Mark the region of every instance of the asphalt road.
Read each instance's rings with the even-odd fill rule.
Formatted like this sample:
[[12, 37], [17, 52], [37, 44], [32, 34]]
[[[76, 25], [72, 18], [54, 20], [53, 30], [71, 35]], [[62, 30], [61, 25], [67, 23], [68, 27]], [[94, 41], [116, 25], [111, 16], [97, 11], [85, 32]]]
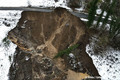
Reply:
[[[50, 12], [54, 10], [54, 8], [45, 8], [31, 7], [0, 7], [0, 10], [15, 10], [28, 11], [35, 11], [46, 12]], [[83, 13], [72, 12], [70, 11], [72, 14], [78, 17], [87, 19], [87, 16], [89, 16]]]
[[[46, 8], [32, 7], [0, 7], [0, 10], [15, 10], [28, 11], [34, 11], [47, 12], [51, 12], [56, 8]], [[70, 13], [80, 18], [88, 19], [86, 18], [88, 18], [88, 14], [86, 13], [81, 13], [77, 11], [76, 12], [68, 10]], [[98, 20], [98, 16], [96, 16], [95, 18], [96, 22]], [[108, 25], [110, 22], [111, 21], [108, 21]]]

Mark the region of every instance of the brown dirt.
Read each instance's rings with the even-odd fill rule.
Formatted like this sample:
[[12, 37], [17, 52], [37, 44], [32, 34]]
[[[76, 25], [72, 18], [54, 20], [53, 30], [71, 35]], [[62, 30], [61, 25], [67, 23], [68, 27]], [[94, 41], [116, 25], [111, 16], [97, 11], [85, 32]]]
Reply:
[[[66, 9], [61, 8], [57, 8], [52, 12], [47, 13], [45, 12], [38, 12], [26, 11], [22, 13], [22, 16], [17, 25], [18, 26], [11, 31], [10, 31], [8, 35], [9, 39], [17, 45], [18, 45], [17, 53], [15, 56], [13, 65], [11, 66], [10, 73], [10, 80], [64, 80], [68, 77], [65, 76], [68, 74], [67, 70], [70, 69], [76, 72], [80, 73], [82, 72], [83, 74], [86, 73], [90, 75], [91, 76], [99, 76], [98, 72], [95, 67], [93, 63], [91, 58], [89, 57], [85, 51], [86, 44], [88, 43], [89, 36], [86, 32], [85, 24], [78, 18], [69, 13]], [[75, 58], [77, 62], [81, 62], [82, 64], [82, 68], [84, 68], [83, 70], [79, 70], [80, 66], [79, 65], [76, 69], [72, 69], [72, 66], [70, 66], [68, 56], [63, 56], [63, 58], [53, 59], [53, 58], [58, 52], [67, 48], [70, 46], [74, 45], [75, 44], [80, 44], [80, 45], [77, 49], [72, 52], [73, 53], [75, 54], [76, 58]], [[26, 63], [26, 54], [30, 54], [29, 61], [30, 59], [30, 64], [28, 63]], [[28, 69], [32, 70], [30, 73], [23, 73], [28, 71]], [[18, 65], [14, 67], [13, 68], [14, 63]], [[27, 78], [28, 75], [33, 75], [31, 76], [30, 76]], [[24, 66], [28, 64], [29, 66]], [[27, 67], [28, 67], [30, 68], [27, 69]], [[21, 58], [23, 59], [18, 59]]]

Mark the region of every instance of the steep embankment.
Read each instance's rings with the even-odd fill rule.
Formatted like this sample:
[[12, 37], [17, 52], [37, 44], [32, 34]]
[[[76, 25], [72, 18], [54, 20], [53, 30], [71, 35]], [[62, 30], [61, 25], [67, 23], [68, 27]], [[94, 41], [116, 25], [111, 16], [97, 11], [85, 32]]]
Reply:
[[[18, 23], [16, 28], [11, 31], [10, 31], [8, 36], [11, 41], [15, 43], [18, 47], [16, 51], [16, 55], [14, 57], [14, 62], [11, 67], [10, 70], [10, 80], [66, 80], [64, 79], [71, 80], [79, 80], [84, 78], [88, 76], [99, 76], [98, 72], [95, 67], [93, 63], [91, 58], [89, 57], [85, 51], [86, 44], [88, 43], [88, 34], [86, 33], [85, 24], [78, 18], [69, 13], [66, 9], [61, 8], [57, 8], [52, 12], [47, 13], [45, 12], [33, 12], [27, 11], [22, 13], [22, 16]], [[53, 59], [53, 58], [58, 52], [67, 48], [75, 44], [79, 44], [79, 47], [73, 51], [72, 51], [70, 56], [66, 56], [66, 55], [61, 58]]]

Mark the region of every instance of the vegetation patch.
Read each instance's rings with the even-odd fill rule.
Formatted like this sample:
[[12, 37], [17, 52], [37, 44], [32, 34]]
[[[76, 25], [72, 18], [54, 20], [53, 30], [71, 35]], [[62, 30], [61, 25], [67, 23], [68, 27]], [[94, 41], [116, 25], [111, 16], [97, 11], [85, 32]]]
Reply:
[[[111, 0], [113, 1], [109, 0], [104, 0], [104, 2], [101, 1], [101, 2], [98, 0], [92, 0], [90, 6], [87, 25], [88, 26], [88, 30], [91, 28], [93, 28], [97, 30], [98, 28], [99, 30], [99, 34], [98, 32], [99, 36], [98, 34], [99, 37], [102, 33], [103, 36], [104, 32], [106, 35], [104, 35], [105, 37], [102, 36], [101, 38], [100, 39], [101, 42], [99, 43], [103, 44], [104, 43], [105, 45], [105, 42], [111, 44], [111, 43], [114, 44], [120, 43], [120, 40], [118, 40], [120, 37], [120, 18], [116, 13], [115, 15], [116, 9], [117, 7], [118, 9], [118, 1], [116, 0]], [[96, 10], [99, 9], [101, 10], [101, 13], [99, 14], [96, 13]], [[94, 20], [95, 22], [95, 17], [97, 16], [97, 20], [96, 24], [93, 24]], [[115, 45], [118, 47], [120, 47], [119, 45]], [[98, 3], [102, 3], [100, 4], [98, 6]], [[106, 15], [103, 14], [106, 12]], [[108, 25], [110, 26], [105, 26]], [[101, 22], [101, 26], [100, 24]]]
[[58, 52], [58, 53], [54, 58], [62, 57], [64, 55], [68, 55], [68, 54], [79, 46], [79, 44], [74, 44], [76, 45], [71, 46], [68, 48], [62, 51]]

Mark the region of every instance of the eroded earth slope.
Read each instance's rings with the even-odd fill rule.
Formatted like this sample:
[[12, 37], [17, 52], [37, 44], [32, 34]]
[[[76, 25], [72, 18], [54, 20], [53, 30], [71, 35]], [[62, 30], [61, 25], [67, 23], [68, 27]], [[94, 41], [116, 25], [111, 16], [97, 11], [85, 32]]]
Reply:
[[[9, 76], [10, 74], [10, 80], [81, 80], [89, 76], [99, 76], [98, 72], [93, 63], [92, 60], [85, 51], [86, 43], [87, 45], [89, 36], [86, 31], [85, 24], [78, 18], [69, 13], [66, 9], [61, 8], [57, 8], [52, 12], [48, 12], [50, 13], [44, 12], [36, 12], [26, 11], [22, 13], [22, 16], [17, 25], [17, 27], [10, 31], [8, 35], [9, 39], [18, 46], [16, 50], [16, 53], [14, 57], [14, 61], [12, 65], [11, 66]], [[70, 55], [66, 55], [62, 56], [62, 58], [53, 59], [54, 56], [60, 51], [66, 49], [75, 44], [79, 44], [79, 47], [71, 52]]]

